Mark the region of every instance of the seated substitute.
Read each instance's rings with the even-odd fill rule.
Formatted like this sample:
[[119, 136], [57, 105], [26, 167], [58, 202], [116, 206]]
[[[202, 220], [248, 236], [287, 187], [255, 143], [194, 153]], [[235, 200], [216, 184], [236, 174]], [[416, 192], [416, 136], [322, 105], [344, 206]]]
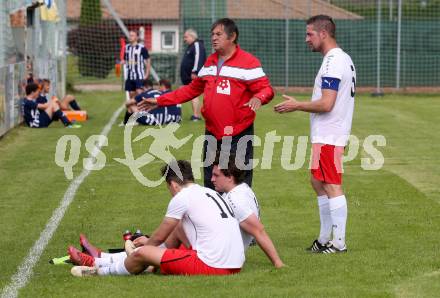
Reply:
[[[181, 104], [176, 104], [178, 105], [173, 105], [166, 107], [162, 107], [162, 110], [166, 111], [167, 116], [165, 121], [166, 123], [175, 122], [180, 122], [182, 113], [181, 108]], [[159, 82], [159, 91], [161, 92], [160, 96], [161, 95], [172, 92], [172, 86], [169, 80], [163, 79], [162, 78]], [[161, 108], [160, 107], [155, 110], [161, 110]]]
[[[78, 111], [81, 110], [81, 109], [77, 102], [75, 97], [73, 95], [67, 94], [68, 95], [64, 96], [62, 100], [58, 100], [59, 105], [61, 109], [61, 110], [65, 111], [70, 110], [74, 110]], [[41, 85], [41, 91], [39, 97], [37, 98], [37, 102], [40, 103], [46, 103], [48, 102], [48, 98], [47, 98], [50, 91], [51, 81], [48, 79], [43, 79], [39, 82]]]
[[132, 101], [132, 103], [135, 107], [137, 104], [137, 103], [141, 102], [144, 97], [147, 98], [155, 98], [160, 96], [161, 94], [161, 92], [160, 91], [153, 88], [153, 84], [152, 80], [148, 79], [147, 79], [145, 80], [144, 81], [144, 88], [143, 92], [135, 96], [134, 101]]
[[[161, 92], [159, 90], [153, 89], [153, 83], [150, 79], [147, 79], [143, 80], [143, 92], [130, 99], [126, 101], [126, 105], [127, 109], [123, 122], [125, 126], [127, 123], [131, 115], [138, 112], [137, 103], [141, 102], [144, 98], [155, 98], [159, 96], [160, 96]], [[143, 121], [138, 121], [139, 119], [138, 118], [137, 122], [140, 123]]]
[[69, 121], [60, 108], [59, 103], [56, 101], [51, 100], [45, 103], [39, 103], [36, 101], [39, 95], [39, 89], [38, 85], [34, 83], [31, 83], [25, 86], [26, 97], [22, 100], [22, 110], [25, 122], [29, 127], [39, 128], [48, 127], [54, 119], [54, 116], [62, 122], [66, 127], [73, 128], [77, 128], [82, 127], [77, 124], [73, 124]]
[[237, 167], [236, 155], [232, 154], [222, 162], [221, 155], [219, 152], [213, 164], [213, 170], [211, 179], [216, 191], [223, 193], [223, 197], [232, 208], [236, 218], [239, 223], [245, 252], [254, 239], [276, 268], [282, 268], [284, 265], [277, 252], [275, 247], [260, 220], [260, 211], [258, 202], [254, 193], [250, 187], [244, 182], [245, 176], [245, 172]]
[[[159, 107], [152, 110], [148, 112], [140, 112], [137, 105], [141, 104], [144, 100], [158, 97], [156, 91], [154, 94], [150, 93], [146, 94], [146, 96], [138, 96], [135, 100], [138, 104], [135, 106], [131, 104], [130, 107], [133, 114], [139, 112], [143, 115], [136, 120], [139, 124], [146, 125], [162, 125], [172, 123], [178, 123], [182, 120], [181, 113], [181, 105], [176, 105], [164, 107]], [[171, 83], [167, 80], [163, 79], [160, 80], [159, 95], [171, 92]]]
[[127, 275], [143, 273], [149, 266], [159, 267], [162, 274], [183, 275], [227, 275], [240, 272], [242, 266], [245, 260], [243, 244], [238, 223], [234, 216], [232, 209], [220, 195], [214, 191], [194, 183], [194, 179], [190, 163], [182, 160], [172, 162], [162, 168], [161, 172], [164, 177], [172, 197], [165, 216], [162, 222], [150, 238], [142, 237], [135, 240], [136, 245], [142, 245], [127, 257], [116, 260], [109, 258], [95, 258], [83, 253], [71, 246], [68, 251], [72, 263], [83, 266], [73, 267], [72, 272], [75, 276], [98, 275]]

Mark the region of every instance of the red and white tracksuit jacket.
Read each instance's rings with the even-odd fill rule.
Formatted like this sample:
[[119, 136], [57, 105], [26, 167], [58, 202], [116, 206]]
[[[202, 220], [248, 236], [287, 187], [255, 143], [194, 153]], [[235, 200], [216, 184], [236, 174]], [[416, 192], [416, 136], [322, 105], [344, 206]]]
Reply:
[[219, 140], [224, 136], [234, 136], [239, 134], [253, 123], [256, 115], [248, 106], [244, 106], [252, 97], [256, 97], [260, 100], [262, 104], [266, 104], [274, 97], [274, 92], [267, 77], [264, 72], [258, 59], [249, 53], [243, 50], [237, 44], [237, 49], [231, 57], [225, 61], [222, 66], [218, 69], [218, 53], [213, 53], [208, 57], [203, 67], [198, 74], [198, 78], [194, 79], [191, 83], [176, 90], [158, 97], [157, 101], [160, 106], [167, 106], [187, 102], [203, 93], [204, 95], [204, 102], [201, 110], [206, 122], [206, 129], [214, 135]]

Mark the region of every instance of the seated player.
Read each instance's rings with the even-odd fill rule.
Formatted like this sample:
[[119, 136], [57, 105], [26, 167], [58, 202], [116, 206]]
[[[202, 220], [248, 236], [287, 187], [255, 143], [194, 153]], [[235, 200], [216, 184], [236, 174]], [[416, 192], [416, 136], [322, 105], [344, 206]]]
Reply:
[[[167, 115], [167, 119], [166, 123], [175, 122], [180, 122], [182, 113], [181, 110], [181, 104], [177, 104], [179, 105], [174, 105], [166, 107], [168, 109], [165, 109], [165, 107], [161, 107], [166, 111]], [[170, 81], [166, 80], [167, 79], [163, 79], [159, 81], [160, 86], [159, 87], [161, 94], [162, 95], [168, 93], [172, 91], [172, 87]], [[156, 110], [161, 108], [160, 107], [156, 109]]]
[[[137, 123], [144, 125], [161, 125], [168, 124], [173, 122], [178, 123], [181, 121], [181, 105], [173, 105], [175, 106], [159, 107], [154, 109], [148, 112], [141, 112], [142, 116], [137, 118]], [[158, 97], [158, 95], [166, 93], [171, 92], [171, 83], [167, 80], [160, 80], [159, 94], [151, 92], [147, 93], [146, 96], [139, 96], [135, 98], [137, 105], [133, 105], [133, 100], [129, 100], [130, 112], [133, 113], [139, 113], [138, 105], [145, 99]], [[124, 120], [126, 119], [128, 122], [127, 114]], [[130, 114], [128, 117], [132, 116]]]
[[213, 170], [211, 180], [214, 185], [216, 191], [223, 193], [223, 197], [231, 207], [239, 223], [245, 252], [254, 239], [271, 261], [276, 268], [285, 266], [279, 257], [275, 247], [261, 222], [259, 218], [259, 205], [255, 195], [251, 188], [244, 182], [245, 172], [236, 166], [236, 158], [234, 154], [230, 154], [229, 159], [225, 159], [224, 166], [220, 159], [220, 154], [218, 153], [213, 164]]
[[[128, 123], [129, 118], [133, 113], [138, 112], [137, 105], [137, 103], [141, 102], [144, 98], [155, 98], [161, 95], [161, 92], [155, 89], [153, 89], [153, 82], [149, 79], [147, 79], [143, 81], [144, 86], [143, 88], [143, 92], [142, 92], [134, 97], [126, 101], [126, 104], [127, 110], [123, 121], [124, 125]], [[139, 123], [143, 122], [138, 119], [137, 122]]]
[[134, 101], [132, 101], [132, 103], [135, 107], [144, 97], [147, 98], [155, 98], [160, 96], [161, 94], [161, 92], [160, 91], [153, 88], [153, 83], [150, 79], [146, 79], [145, 81], [144, 79], [144, 87], [143, 92], [135, 96]]
[[[79, 111], [81, 109], [73, 95], [67, 94], [68, 95], [64, 96], [62, 100], [58, 100], [59, 105], [61, 109], [62, 110], [66, 111], [71, 109]], [[47, 79], [42, 79], [41, 82], [42, 86], [40, 95], [37, 99], [38, 104], [39, 103], [45, 103], [49, 102], [47, 97], [50, 91], [51, 80]]]
[[95, 275], [128, 275], [142, 273], [147, 267], [152, 266], [160, 268], [162, 274], [183, 275], [226, 275], [240, 272], [245, 259], [243, 244], [238, 223], [234, 217], [231, 208], [219, 194], [212, 190], [194, 183], [194, 179], [190, 163], [186, 161], [172, 161], [171, 163], [163, 167], [161, 171], [172, 197], [163, 221], [149, 238], [143, 237], [137, 239], [138, 245], [142, 245], [127, 257], [116, 260], [109, 258], [95, 258], [81, 252], [73, 247], [69, 247], [68, 251], [72, 263], [83, 266], [73, 267], [72, 272], [75, 276]]
[[25, 87], [26, 96], [22, 102], [22, 109], [25, 122], [29, 127], [41, 128], [49, 126], [55, 117], [60, 120], [66, 127], [73, 128], [78, 128], [82, 126], [76, 124], [72, 124], [67, 118], [61, 110], [59, 105], [57, 101], [52, 100], [45, 103], [37, 103], [37, 99], [39, 95], [39, 89], [38, 85], [34, 83], [30, 83]]
[[163, 79], [162, 78], [159, 82], [159, 90], [161, 93], [161, 95], [164, 94], [168, 93], [172, 91], [172, 86], [169, 80]]
[[35, 82], [38, 85], [39, 89], [39, 95], [36, 100], [36, 102], [40, 104], [44, 104], [48, 102], [47, 95], [46, 91], [45, 93], [44, 91], [43, 80], [41, 79], [35, 79], [34, 83]]

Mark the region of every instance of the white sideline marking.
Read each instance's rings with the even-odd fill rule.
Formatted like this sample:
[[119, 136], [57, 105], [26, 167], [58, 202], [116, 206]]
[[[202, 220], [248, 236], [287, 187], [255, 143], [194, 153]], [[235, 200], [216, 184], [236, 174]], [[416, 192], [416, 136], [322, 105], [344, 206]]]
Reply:
[[[76, 193], [79, 187], [87, 176], [90, 174], [90, 170], [83, 169], [80, 175], [73, 180], [66, 191], [61, 202], [57, 209], [55, 209], [51, 217], [47, 223], [38, 240], [36, 241], [21, 265], [19, 266], [17, 271], [11, 278], [11, 282], [3, 289], [1, 298], [18, 297], [18, 291], [26, 285], [30, 279], [33, 272], [33, 268], [37, 262], [60, 223], [67, 209], [73, 200]], [[115, 111], [110, 120], [99, 134], [107, 136], [112, 126], [125, 106], [124, 105]], [[100, 141], [88, 158], [95, 158], [103, 144]]]

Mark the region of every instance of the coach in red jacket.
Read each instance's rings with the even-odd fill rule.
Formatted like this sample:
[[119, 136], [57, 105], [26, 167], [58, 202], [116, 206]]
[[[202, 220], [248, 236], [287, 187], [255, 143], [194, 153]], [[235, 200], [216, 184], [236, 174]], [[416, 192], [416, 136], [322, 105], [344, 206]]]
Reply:
[[[207, 136], [212, 135], [217, 141], [215, 146], [205, 140], [203, 158], [215, 156], [215, 151], [220, 150], [223, 137], [232, 137], [231, 150], [244, 160], [246, 166], [250, 168], [249, 163], [253, 156], [252, 138], [247, 137], [243, 148], [237, 148], [240, 138], [248, 135], [252, 136], [254, 132], [253, 125], [256, 115], [256, 111], [264, 104], [268, 103], [273, 97], [274, 93], [269, 80], [265, 74], [258, 59], [249, 53], [241, 49], [237, 43], [239, 34], [238, 29], [233, 20], [226, 18], [216, 21], [211, 28], [211, 40], [215, 53], [209, 56], [197, 77], [188, 85], [154, 99], [146, 99], [140, 103], [141, 109], [151, 109], [154, 105], [165, 106], [187, 102], [203, 93], [204, 101], [201, 111], [205, 119]], [[212, 166], [204, 167], [204, 180], [205, 186], [213, 188], [211, 180]], [[252, 180], [252, 170], [250, 169], [246, 174], [245, 182], [251, 186]]]

